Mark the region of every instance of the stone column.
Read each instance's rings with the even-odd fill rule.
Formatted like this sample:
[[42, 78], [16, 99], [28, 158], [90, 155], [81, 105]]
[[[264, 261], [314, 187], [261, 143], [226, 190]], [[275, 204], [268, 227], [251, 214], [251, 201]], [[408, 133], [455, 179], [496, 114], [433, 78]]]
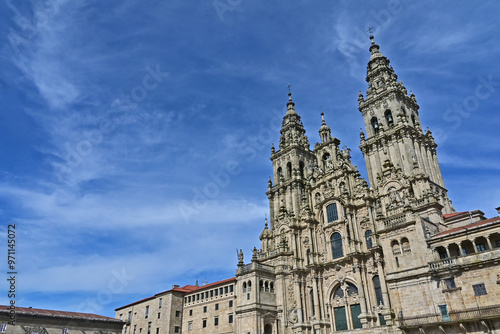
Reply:
[[[362, 267], [359, 261], [359, 259], [353, 266], [354, 271], [355, 270], [356, 274], [355, 274], [358, 287], [358, 293], [360, 301], [361, 311], [359, 318], [362, 324], [363, 329], [364, 328], [368, 328], [369, 326], [368, 321], [370, 316], [367, 312], [366, 301], [364, 290], [364, 282], [363, 282], [361, 273]], [[348, 308], [346, 304], [346, 312]]]
[[316, 319], [321, 319], [320, 306], [320, 300], [318, 291], [317, 280], [318, 277], [315, 274], [313, 277], [313, 290], [314, 300], [315, 302], [313, 306]]

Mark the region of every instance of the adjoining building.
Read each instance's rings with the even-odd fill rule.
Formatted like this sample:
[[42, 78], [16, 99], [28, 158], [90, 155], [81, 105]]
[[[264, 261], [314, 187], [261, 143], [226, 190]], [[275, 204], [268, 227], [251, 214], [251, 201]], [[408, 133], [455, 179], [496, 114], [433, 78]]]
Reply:
[[[437, 158], [436, 144], [430, 130], [422, 131], [416, 97], [403, 84], [371, 35], [370, 58], [367, 69], [368, 88], [365, 94], [359, 93], [358, 104], [366, 128], [360, 132], [360, 147], [366, 164], [368, 183], [351, 161], [350, 149], [340, 149], [340, 140], [334, 137], [322, 114], [318, 143], [312, 148], [290, 93], [280, 135], [279, 147], [271, 147], [273, 177], [269, 179], [267, 196], [270, 204], [270, 218], [260, 236], [261, 249], [254, 248], [250, 263], [246, 263], [241, 251], [235, 278], [200, 287], [186, 286], [177, 291], [180, 302], [175, 310], [181, 312], [182, 318], [178, 332], [262, 334], [391, 333], [500, 333], [500, 217], [487, 219], [481, 211], [455, 212], [447, 193]], [[220, 297], [220, 288], [224, 284], [234, 285], [234, 291]], [[160, 326], [156, 334], [176, 333], [176, 328]], [[223, 312], [215, 313], [215, 306], [224, 307]], [[147, 305], [150, 299], [133, 304]], [[117, 316], [121, 313], [124, 308], [117, 309]]]
[[84, 333], [89, 334], [121, 334], [124, 324], [121, 320], [100, 315], [93, 314], [51, 310], [21, 307], [10, 308], [2, 305], [0, 308], [0, 333], [15, 334], [80, 334]]

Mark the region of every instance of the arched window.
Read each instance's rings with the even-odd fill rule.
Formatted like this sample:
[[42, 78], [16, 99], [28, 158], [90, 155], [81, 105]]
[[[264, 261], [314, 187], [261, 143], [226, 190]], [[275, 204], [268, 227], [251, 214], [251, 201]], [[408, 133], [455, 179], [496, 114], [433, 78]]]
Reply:
[[373, 247], [372, 238], [372, 232], [371, 230], [367, 230], [365, 233], [365, 237], [366, 243], [367, 248], [369, 249]]
[[376, 134], [377, 133], [379, 132], [379, 128], [378, 119], [375, 117], [374, 116], [371, 120], [371, 124]]
[[375, 275], [372, 280], [373, 282], [375, 293], [377, 304], [377, 306], [385, 304], [383, 302], [382, 290], [381, 289], [380, 280], [378, 275]]
[[358, 288], [353, 284], [348, 282], [346, 291], [348, 296], [358, 295]]
[[248, 281], [247, 286], [248, 291], [251, 291], [251, 285], [252, 287], [251, 281]]
[[288, 175], [287, 173], [287, 178], [291, 178], [292, 176], [292, 166], [291, 162], [288, 162], [287, 165], [287, 169]]
[[259, 289], [262, 293], [264, 290], [264, 284], [263, 280], [260, 280], [259, 283]]
[[407, 253], [411, 252], [410, 244], [408, 239], [406, 238], [402, 238], [401, 241], [402, 251], [403, 253]]
[[401, 254], [401, 250], [399, 244], [399, 242], [395, 240], [394, 239], [391, 243], [391, 247], [392, 249], [393, 255], [397, 255]]
[[386, 110], [384, 115], [388, 126], [389, 126], [393, 125], [394, 122], [391, 110], [388, 109]]
[[268, 324], [267, 323], [264, 327], [264, 334], [272, 334], [272, 325]]
[[242, 287], [243, 288], [243, 292], [246, 292], [247, 286], [246, 282], [243, 282]]
[[272, 282], [271, 281], [269, 287], [270, 285], [270, 292], [273, 293], [274, 293], [274, 283]]
[[265, 291], [265, 292], [269, 292], [269, 284], [267, 280], [264, 285]]
[[415, 126], [416, 124], [416, 119], [414, 114], [412, 114], [411, 117], [412, 125]]
[[275, 181], [277, 184], [283, 176], [283, 174], [282, 167], [278, 167], [277, 172], [277, 180], [278, 182]]
[[307, 265], [310, 265], [310, 249], [307, 249], [306, 253], [307, 261]]
[[301, 178], [304, 178], [305, 177], [304, 172], [304, 162], [300, 161], [299, 164], [299, 170]]
[[330, 223], [338, 220], [338, 216], [337, 205], [336, 203], [331, 203], [333, 204], [328, 205], [326, 209], [327, 209], [327, 219], [328, 223]]
[[342, 238], [340, 234], [341, 233], [336, 232], [331, 237], [331, 243], [333, 259], [344, 257], [343, 252]]

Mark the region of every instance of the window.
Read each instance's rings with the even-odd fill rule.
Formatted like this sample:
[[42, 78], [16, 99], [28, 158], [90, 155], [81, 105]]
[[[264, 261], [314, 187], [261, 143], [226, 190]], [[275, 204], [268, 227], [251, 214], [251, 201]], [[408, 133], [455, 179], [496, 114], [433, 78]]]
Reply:
[[438, 251], [439, 257], [440, 259], [444, 259], [448, 257], [446, 250], [444, 247], [438, 247]]
[[214, 320], [214, 326], [218, 326], [218, 319], [219, 321], [218, 317], [215, 317]]
[[151, 322], [148, 322], [148, 327], [147, 334], [151, 334]]
[[188, 330], [191, 331], [192, 331], [192, 327], [193, 323], [191, 322], [189, 322], [188, 325]]
[[452, 289], [456, 288], [456, 286], [454, 278], [449, 278], [444, 280], [446, 289]]
[[480, 283], [482, 284], [476, 284], [472, 286], [474, 291], [474, 295], [477, 296], [485, 295], [487, 294], [486, 289], [484, 283]]
[[159, 334], [159, 328], [157, 326], [156, 330], [156, 334]]
[[217, 302], [215, 305], [215, 310], [218, 310], [219, 309], [219, 305]]
[[379, 131], [379, 126], [378, 121], [376, 117], [373, 117], [371, 120], [371, 124], [375, 133], [377, 134]]
[[178, 309], [175, 313], [175, 314], [176, 317], [180, 317], [181, 315], [181, 313]]
[[146, 318], [148, 318], [149, 312], [149, 306], [146, 306], [145, 317]]
[[229, 314], [228, 321], [228, 323], [233, 323], [233, 315], [231, 314]]
[[486, 251], [486, 248], [484, 243], [477, 243], [476, 246], [478, 252], [481, 252]]
[[337, 232], [333, 234], [331, 238], [331, 243], [333, 259], [343, 257], [343, 251], [342, 238], [340, 234], [340, 233]]
[[193, 314], [193, 310], [191, 310], [193, 309], [189, 310], [189, 316], [192, 316]]
[[161, 314], [162, 313], [158, 312], [158, 319], [160, 319]]
[[231, 299], [229, 302], [229, 306], [230, 308], [233, 307], [233, 302]]
[[[215, 289], [215, 296], [218, 296], [218, 289]], [[246, 286], [244, 282], [244, 291], [246, 287]]]
[[136, 331], [137, 325], [134, 325], [133, 334], [136, 334]]
[[229, 291], [232, 293], [234, 290], [234, 286], [232, 285], [229, 286]]
[[228, 294], [229, 290], [228, 291], [229, 287], [227, 286], [224, 288], [225, 294]]
[[159, 308], [163, 307], [162, 306], [162, 298], [159, 298]]
[[372, 280], [373, 282], [375, 293], [377, 304], [377, 306], [385, 304], [383, 302], [383, 298], [381, 288], [380, 280], [378, 275], [375, 275]]
[[327, 219], [328, 223], [330, 223], [338, 220], [337, 204], [335, 203], [331, 203], [333, 204], [328, 205], [326, 209], [327, 209]]
[[175, 326], [174, 329], [175, 334], [176, 333], [180, 333], [180, 326]]
[[128, 314], [128, 322], [131, 322], [132, 316], [132, 311], [129, 311]]
[[372, 232], [371, 230], [367, 230], [365, 233], [365, 239], [367, 248], [369, 249], [373, 247], [372, 238]]
[[188, 303], [192, 302], [191, 301], [191, 296], [189, 296], [188, 299]]
[[207, 327], [207, 320], [205, 319], [203, 319], [202, 323], [202, 327], [205, 328]]
[[214, 290], [211, 290], [210, 293], [210, 297], [213, 297], [214, 295]]
[[250, 300], [250, 293], [247, 293], [247, 300]]
[[391, 111], [389, 109], [385, 111], [385, 116], [387, 123], [389, 126], [393, 125], [393, 119]]
[[[5, 332], [6, 324], [2, 324], [0, 327], [0, 332], [4, 333]], [[68, 334], [68, 328], [63, 328], [62, 333], [63, 334]]]
[[120, 320], [122, 320], [122, 318], [123, 314], [120, 314], [119, 317]]
[[207, 311], [207, 306], [204, 306], [203, 309], [203, 313], [206, 313]]
[[223, 294], [223, 290], [222, 286], [219, 290], [219, 294], [222, 295]]
[[306, 253], [307, 261], [307, 265], [310, 265], [310, 249], [307, 249]]

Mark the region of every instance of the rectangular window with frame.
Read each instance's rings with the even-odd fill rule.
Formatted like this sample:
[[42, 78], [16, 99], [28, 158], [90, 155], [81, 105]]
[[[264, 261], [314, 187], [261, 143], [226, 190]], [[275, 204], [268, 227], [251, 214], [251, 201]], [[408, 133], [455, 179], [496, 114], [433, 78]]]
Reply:
[[476, 296], [487, 295], [487, 290], [486, 292], [485, 284], [483, 283], [479, 283], [481, 284], [476, 284], [472, 286], [474, 291], [474, 295]]
[[181, 313], [178, 309], [175, 313], [175, 314], [176, 317], [180, 317], [181, 315]]
[[234, 291], [234, 285], [230, 285], [229, 289], [231, 293]]
[[162, 298], [159, 298], [159, 308], [163, 307], [162, 306]]
[[191, 322], [189, 322], [188, 325], [188, 331], [192, 331], [192, 327], [193, 323]]
[[227, 286], [223, 289], [225, 290], [225, 294], [228, 294], [229, 290], [229, 287]]
[[160, 311], [159, 313], [158, 311], [158, 319], [160, 319], [161, 315]]
[[218, 319], [219, 321], [218, 317], [215, 317], [214, 320], [214, 326], [218, 326]]
[[193, 310], [191, 310], [193, 309], [189, 310], [189, 316], [192, 316], [193, 314]]
[[175, 334], [176, 333], [180, 333], [180, 326], [175, 326], [174, 329]]
[[233, 323], [233, 315], [231, 314], [229, 314], [228, 319], [228, 323]]
[[145, 314], [145, 318], [148, 318], [149, 312], [149, 306], [146, 306]]
[[203, 309], [203, 313], [206, 313], [207, 311], [207, 306], [204, 306]]
[[233, 307], [233, 302], [231, 299], [229, 302], [229, 306], [230, 308]]
[[215, 305], [215, 310], [218, 310], [219, 309], [219, 305], [217, 302]]
[[445, 285], [446, 289], [454, 289], [456, 288], [456, 284], [454, 278], [450, 278], [443, 280], [445, 281]]
[[205, 328], [207, 327], [207, 319], [203, 319], [202, 322], [202, 327]]

